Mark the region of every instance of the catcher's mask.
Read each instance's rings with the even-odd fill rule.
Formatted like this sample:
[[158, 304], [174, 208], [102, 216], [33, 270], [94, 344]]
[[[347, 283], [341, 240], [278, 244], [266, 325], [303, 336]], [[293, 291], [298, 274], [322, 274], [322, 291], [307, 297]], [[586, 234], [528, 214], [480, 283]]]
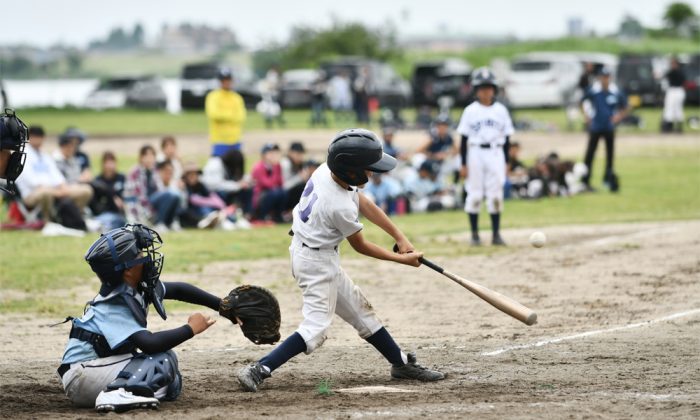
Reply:
[[4, 174], [0, 174], [0, 178], [5, 178], [7, 183], [6, 187], [0, 186], [0, 188], [14, 195], [14, 185], [16, 180], [22, 172], [25, 164], [26, 159], [25, 146], [28, 140], [28, 129], [22, 120], [17, 117], [14, 110], [10, 108], [6, 108], [3, 114], [0, 114], [0, 150], [10, 150], [10, 154]]
[[158, 233], [154, 230], [140, 224], [130, 224], [102, 234], [86, 253], [85, 258], [102, 282], [100, 295], [106, 296], [115, 288], [123, 282], [123, 271], [143, 263], [142, 277], [138, 283], [137, 290], [144, 295], [147, 304], [151, 302], [162, 319], [166, 319], [167, 315], [163, 303], [163, 287], [159, 287], [159, 279], [163, 265], [164, 257], [160, 251], [163, 242]]

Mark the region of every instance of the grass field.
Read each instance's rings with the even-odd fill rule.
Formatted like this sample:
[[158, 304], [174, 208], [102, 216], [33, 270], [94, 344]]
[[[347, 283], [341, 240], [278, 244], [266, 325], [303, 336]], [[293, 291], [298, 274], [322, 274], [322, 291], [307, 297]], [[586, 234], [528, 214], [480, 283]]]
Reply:
[[[149, 111], [128, 109], [100, 111], [80, 109], [65, 109], [37, 108], [21, 110], [20, 117], [29, 125], [35, 124], [42, 125], [51, 135], [56, 135], [69, 126], [79, 127], [91, 136], [162, 135], [169, 133], [186, 134], [206, 134], [208, 129], [206, 116], [200, 111], [189, 111], [175, 114], [159, 111]], [[561, 131], [568, 131], [565, 111], [561, 109], [533, 109], [529, 110], [515, 110], [515, 119], [535, 122], [546, 130]], [[644, 133], [658, 133], [661, 116], [661, 108], [642, 108], [634, 112], [644, 120], [644, 126], [640, 128], [628, 127], [621, 127], [621, 132]], [[310, 111], [290, 110], [285, 112], [286, 129], [309, 129]], [[263, 118], [256, 112], [249, 111], [244, 130], [265, 130]], [[415, 110], [407, 109], [402, 114], [405, 120], [411, 123], [415, 118]], [[329, 112], [332, 128], [342, 129], [351, 124], [346, 121], [334, 122]], [[686, 109], [687, 116], [700, 115], [700, 108], [690, 107]], [[455, 122], [460, 118], [461, 109], [453, 109], [452, 115]], [[372, 127], [377, 128], [378, 116], [374, 114]], [[272, 130], [279, 130], [276, 125]]]
[[[561, 224], [580, 224], [700, 218], [700, 197], [697, 193], [700, 177], [698, 166], [700, 159], [695, 148], [647, 148], [633, 155], [622, 156], [616, 163], [622, 182], [622, 193], [615, 195], [604, 192], [573, 197], [527, 201], [508, 201], [502, 223], [505, 228], [547, 226]], [[93, 233], [83, 238], [45, 238], [36, 232], [3, 232], [0, 244], [0, 258], [13, 260], [11, 264], [4, 264], [0, 280], [1, 299], [0, 306], [2, 312], [21, 312], [32, 311], [56, 313], [79, 309], [83, 303], [62, 299], [59, 304], [49, 297], [52, 290], [68, 290], [86, 282], [98, 285], [82, 255], [96, 237]], [[164, 279], [170, 273], [191, 273], [193, 281], [207, 264], [218, 261], [287, 258], [289, 225], [229, 233], [217, 231], [187, 231], [165, 235], [166, 265]], [[466, 232], [466, 216], [460, 211], [410, 215], [394, 218], [395, 222], [412, 240], [416, 247], [431, 255], [451, 256], [509, 251], [487, 247], [475, 249], [469, 247], [465, 241], [452, 241], [449, 247], [445, 247], [443, 235]], [[384, 246], [391, 247], [391, 239], [373, 226], [367, 226], [365, 235]], [[230, 282], [244, 282], [247, 272], [230, 273]], [[488, 230], [488, 219], [484, 213], [481, 219], [481, 227]], [[353, 253], [346, 244], [343, 252]]]

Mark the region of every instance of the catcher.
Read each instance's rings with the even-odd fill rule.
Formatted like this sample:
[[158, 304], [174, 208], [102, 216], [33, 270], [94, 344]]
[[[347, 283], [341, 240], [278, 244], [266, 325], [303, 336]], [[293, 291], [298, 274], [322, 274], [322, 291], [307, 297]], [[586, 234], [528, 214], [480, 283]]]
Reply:
[[222, 299], [185, 282], [161, 282], [159, 278], [163, 266], [162, 241], [157, 232], [145, 226], [137, 224], [122, 227], [103, 234], [88, 250], [85, 258], [102, 283], [99, 294], [87, 304], [83, 316], [77, 320], [69, 316], [65, 322], [72, 320], [72, 326], [61, 364], [57, 371], [67, 396], [74, 405], [82, 407], [94, 407], [99, 412], [115, 411], [120, 412], [136, 408], [157, 408], [161, 401], [175, 400], [181, 392], [182, 378], [178, 368], [178, 360], [173, 348], [207, 329], [216, 322], [212, 319], [198, 312], [191, 315], [187, 323], [177, 328], [153, 333], [146, 329], [148, 311], [151, 304], [162, 318], [167, 319], [163, 299], [173, 299], [204, 306], [219, 311], [221, 315], [240, 325], [245, 335], [257, 344], [276, 342], [279, 338], [280, 312], [276, 299], [264, 289], [253, 286], [240, 286]]

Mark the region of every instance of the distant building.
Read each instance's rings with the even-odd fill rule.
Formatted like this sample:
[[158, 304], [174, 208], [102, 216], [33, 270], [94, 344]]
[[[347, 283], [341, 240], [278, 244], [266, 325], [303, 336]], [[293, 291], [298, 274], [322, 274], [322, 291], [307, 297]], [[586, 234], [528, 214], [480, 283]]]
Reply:
[[235, 35], [229, 28], [214, 28], [204, 25], [194, 25], [185, 23], [178, 25], [164, 25], [153, 46], [168, 54], [189, 54], [193, 53], [208, 54], [215, 54], [222, 50], [233, 50], [241, 48]]
[[572, 17], [567, 20], [567, 35], [570, 37], [582, 37], [586, 35], [584, 29], [583, 19], [580, 17]]

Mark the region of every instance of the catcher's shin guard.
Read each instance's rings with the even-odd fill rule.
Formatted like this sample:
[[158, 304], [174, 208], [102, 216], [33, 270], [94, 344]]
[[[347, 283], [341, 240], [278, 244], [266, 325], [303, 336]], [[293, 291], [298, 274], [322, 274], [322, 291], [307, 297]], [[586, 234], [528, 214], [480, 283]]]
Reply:
[[174, 351], [170, 350], [166, 352], [154, 354], [141, 354], [133, 358], [124, 368], [113, 382], [106, 386], [106, 390], [114, 390], [122, 388], [138, 396], [153, 397], [163, 400], [175, 400], [180, 393], [182, 385], [181, 375], [179, 371], [177, 357]]

